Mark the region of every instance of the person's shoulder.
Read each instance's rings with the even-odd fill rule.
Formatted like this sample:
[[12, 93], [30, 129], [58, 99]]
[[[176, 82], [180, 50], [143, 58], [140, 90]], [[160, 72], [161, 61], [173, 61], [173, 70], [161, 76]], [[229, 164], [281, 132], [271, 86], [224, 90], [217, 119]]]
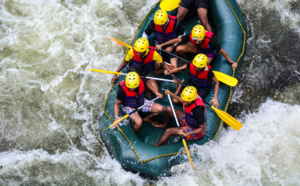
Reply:
[[126, 93], [124, 89], [119, 85], [118, 87], [117, 96], [118, 101], [119, 100], [123, 100], [126, 95]]
[[182, 38], [182, 42], [186, 42], [190, 40], [190, 33], [183, 35]]
[[154, 20], [151, 20], [148, 25], [152, 26], [150, 27], [155, 27], [155, 25]]
[[211, 79], [215, 76], [211, 68], [210, 70], [209, 68], [208, 77]]
[[133, 55], [133, 48], [134, 47], [130, 48], [127, 54], [128, 55]]
[[217, 42], [217, 38], [215, 34], [213, 34], [210, 39], [211, 42]]

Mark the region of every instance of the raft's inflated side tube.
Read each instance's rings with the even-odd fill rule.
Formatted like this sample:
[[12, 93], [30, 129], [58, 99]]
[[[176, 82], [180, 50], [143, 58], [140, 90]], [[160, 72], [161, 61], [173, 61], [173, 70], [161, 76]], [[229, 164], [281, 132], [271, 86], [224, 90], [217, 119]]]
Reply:
[[[163, 129], [157, 129], [151, 126], [153, 129], [148, 128], [138, 134], [137, 135], [129, 125], [122, 125], [119, 129], [102, 131], [112, 124], [114, 117], [110, 118], [113, 114], [113, 106], [116, 98], [116, 94], [118, 87], [118, 83], [124, 79], [119, 78], [107, 96], [103, 110], [104, 112], [101, 117], [100, 124], [100, 135], [108, 150], [111, 155], [120, 162], [123, 167], [127, 170], [140, 173], [150, 177], [156, 177], [170, 175], [170, 171], [171, 167], [180, 163], [188, 161], [181, 140], [176, 143], [168, 144], [158, 147], [154, 147], [154, 141], [158, 141], [164, 131]], [[243, 57], [245, 52], [246, 30], [246, 24], [238, 5], [235, 0], [209, 0], [210, 21], [220, 45], [229, 55], [233, 60], [238, 62], [238, 67], [234, 74], [236, 78], [242, 65]], [[207, 114], [208, 120], [207, 127], [207, 131], [204, 137], [196, 141], [192, 142], [188, 141], [188, 146], [194, 143], [201, 145], [211, 140], [215, 140], [222, 128], [222, 122], [210, 107], [207, 106]], [[219, 90], [218, 98], [221, 110], [226, 110], [233, 90], [228, 86], [221, 83]], [[213, 69], [233, 76], [232, 68], [223, 56], [218, 54], [212, 65]], [[141, 37], [148, 24], [153, 18], [154, 13], [160, 8], [158, 2], [150, 11], [138, 29], [132, 42], [133, 43], [137, 38]], [[192, 19], [185, 19], [182, 23], [188, 33], [197, 22], [197, 15]], [[206, 99], [207, 102], [212, 99], [214, 92], [214, 85]], [[171, 84], [160, 84], [161, 92]], [[165, 107], [169, 105], [166, 98], [161, 102]], [[187, 73], [183, 74], [179, 78], [187, 77]], [[176, 16], [176, 11], [168, 13]], [[198, 164], [194, 162], [196, 166]], [[147, 137], [144, 136], [146, 133]]]

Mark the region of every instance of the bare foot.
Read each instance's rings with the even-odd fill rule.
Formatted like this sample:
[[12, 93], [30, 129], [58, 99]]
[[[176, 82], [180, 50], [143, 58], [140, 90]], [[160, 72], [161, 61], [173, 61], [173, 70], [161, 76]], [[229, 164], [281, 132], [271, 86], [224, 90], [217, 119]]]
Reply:
[[145, 119], [144, 117], [143, 122], [147, 122], [151, 124], [155, 127], [158, 127], [163, 125], [161, 124], [156, 121], [146, 118]]
[[167, 128], [167, 124], [157, 124], [152, 126], [155, 126], [153, 127], [160, 128]]

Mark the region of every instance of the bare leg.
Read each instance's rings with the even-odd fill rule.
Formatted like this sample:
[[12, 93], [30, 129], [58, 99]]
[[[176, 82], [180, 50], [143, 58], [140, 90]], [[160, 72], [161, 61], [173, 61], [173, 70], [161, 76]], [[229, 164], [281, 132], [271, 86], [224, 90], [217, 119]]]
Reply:
[[[159, 88], [157, 83], [156, 80], [151, 79], [147, 81], [146, 84], [147, 88], [153, 92], [154, 93], [152, 90], [153, 88], [158, 91], [159, 91]], [[151, 96], [151, 92], [149, 91], [150, 92], [146, 92], [146, 96], [149, 97]]]
[[[166, 128], [168, 125], [172, 116], [173, 119], [174, 117], [172, 110], [170, 106], [168, 106], [165, 111], [165, 122], [161, 125], [157, 125], [154, 127], [162, 128]], [[175, 112], [177, 116], [178, 120], [179, 121], [180, 121], [183, 115], [183, 112], [177, 109], [175, 109]]]
[[170, 69], [177, 68], [178, 64], [178, 58], [174, 57], [170, 59], [170, 65], [171, 63]]
[[155, 128], [158, 123], [156, 122], [158, 121], [153, 121], [151, 118], [155, 116], [159, 115], [159, 114], [164, 112], [164, 107], [161, 105], [157, 103], [154, 103], [151, 108], [151, 114], [149, 115], [143, 119], [144, 122], [148, 122], [152, 124]]
[[188, 44], [183, 44], [176, 47], [176, 51], [178, 55], [186, 59], [187, 59], [186, 53], [191, 53], [196, 54], [198, 53], [196, 47], [191, 43], [186, 43]]
[[166, 143], [167, 143], [167, 142], [171, 136], [176, 136], [178, 131], [178, 128], [177, 127], [174, 127], [170, 128], [166, 129], [166, 130], [162, 137], [156, 146], [160, 146]]
[[[166, 130], [162, 137], [156, 146], [159, 146], [165, 144], [171, 136], [177, 136], [178, 128], [179, 127], [174, 127], [170, 128], [166, 129]], [[166, 109], [166, 114], [165, 121], [164, 125], [169, 123], [171, 117], [175, 118], [174, 117], [173, 112], [172, 113], [172, 109], [169, 105]], [[178, 121], [181, 121], [183, 116], [183, 112], [177, 109], [173, 109], [175, 110], [175, 113], [177, 117]]]
[[212, 30], [208, 22], [207, 13], [207, 9], [203, 8], [198, 8], [197, 11], [199, 19], [204, 27], [206, 28], [204, 29], [212, 32]]
[[[174, 57], [173, 57], [171, 58], [170, 59], [170, 65], [171, 63], [170, 69], [177, 68], [178, 64], [177, 66], [178, 58]], [[173, 45], [172, 45], [168, 47], [167, 46], [166, 51], [167, 51], [171, 53], [173, 50], [175, 46]]]
[[187, 8], [180, 6], [179, 5], [177, 16], [176, 16], [180, 23], [182, 21], [188, 12], [189, 10]]
[[138, 132], [140, 128], [142, 125], [142, 119], [138, 113], [135, 113], [131, 115], [131, 120], [132, 118], [135, 123], [133, 127], [134, 131], [137, 132]]
[[[176, 89], [175, 93], [174, 94], [176, 95], [180, 93], [182, 86], [182, 84], [180, 84], [179, 85]], [[173, 98], [172, 101], [175, 105], [176, 104], [179, 102], [177, 99]], [[182, 82], [183, 84], [184, 80], [182, 80]]]

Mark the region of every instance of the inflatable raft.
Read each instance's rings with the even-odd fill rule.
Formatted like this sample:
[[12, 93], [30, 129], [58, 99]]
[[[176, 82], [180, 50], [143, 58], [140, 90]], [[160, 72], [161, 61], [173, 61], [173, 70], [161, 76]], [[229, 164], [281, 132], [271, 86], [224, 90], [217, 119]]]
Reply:
[[[139, 173], [146, 176], [154, 178], [162, 176], [167, 176], [172, 174], [171, 169], [175, 166], [189, 161], [180, 138], [176, 137], [172, 137], [165, 145], [158, 147], [154, 146], [160, 139], [166, 129], [154, 128], [150, 123], [143, 123], [139, 133], [135, 133], [127, 120], [115, 129], [104, 130], [113, 123], [114, 119], [113, 108], [118, 87], [118, 83], [124, 80], [125, 76], [120, 76], [115, 84], [111, 88], [106, 98], [103, 110], [104, 115], [101, 112], [100, 125], [100, 135], [108, 150], [112, 157], [119, 161], [124, 169]], [[211, 65], [213, 70], [221, 72], [234, 77], [237, 77], [243, 62], [246, 44], [246, 23], [236, 0], [209, 0], [209, 21], [214, 33], [217, 37], [218, 42], [234, 61], [238, 62], [238, 67], [234, 72], [226, 60], [221, 54], [217, 54]], [[223, 122], [211, 108], [207, 105], [207, 131], [203, 138], [195, 141], [187, 141], [188, 146], [193, 144], [202, 145], [212, 140], [217, 140], [223, 127]], [[219, 109], [226, 111], [234, 88], [220, 82], [218, 98], [220, 105]], [[130, 45], [141, 37], [148, 24], [153, 18], [155, 13], [159, 8], [159, 2], [152, 6], [150, 11], [139, 26], [136, 31]], [[198, 24], [198, 17], [196, 12], [190, 12], [182, 23], [185, 29], [186, 33], [190, 32], [194, 25]], [[168, 89], [174, 93], [176, 86], [174, 83], [158, 81], [161, 93]], [[166, 94], [162, 100], [156, 101], [165, 107], [170, 106]], [[177, 78], [187, 80], [188, 75], [187, 71], [175, 74]], [[214, 93], [214, 85], [205, 100], [209, 102], [212, 98]], [[177, 9], [168, 12], [169, 15], [177, 15]], [[153, 38], [149, 37], [150, 46], [153, 46]], [[162, 121], [163, 115], [156, 118], [158, 121]], [[176, 108], [182, 109], [182, 105], [177, 105]], [[179, 60], [179, 65], [185, 64]], [[161, 78], [171, 78], [162, 75]], [[171, 125], [176, 126], [174, 120]], [[190, 151], [192, 158], [194, 151]], [[124, 69], [125, 74], [128, 69]]]

